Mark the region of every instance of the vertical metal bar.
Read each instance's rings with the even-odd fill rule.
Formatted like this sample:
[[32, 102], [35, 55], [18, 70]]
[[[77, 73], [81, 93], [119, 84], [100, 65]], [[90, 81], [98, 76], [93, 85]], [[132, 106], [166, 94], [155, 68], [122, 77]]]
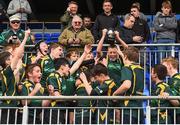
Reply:
[[34, 111], [34, 115], [33, 122], [34, 125], [36, 122], [36, 116], [37, 118], [36, 113], [37, 109], [35, 107]]
[[166, 114], [166, 124], [168, 124], [168, 112], [167, 107], [165, 112]]
[[99, 124], [99, 120], [100, 114], [99, 107], [98, 110], [98, 119], [97, 123]]
[[0, 122], [2, 119], [1, 120], [2, 109], [0, 109], [0, 110]]
[[15, 123], [14, 124], [18, 123], [17, 122], [17, 117], [18, 109], [14, 109], [16, 110], [15, 113]]
[[[50, 115], [49, 118], [50, 116], [49, 120], [50, 118], [49, 124], [53, 123], [52, 122], [52, 107], [50, 110]], [[54, 107], [53, 108], [54, 110]]]
[[45, 123], [44, 122], [44, 108], [42, 109], [41, 120], [41, 124]]
[[174, 109], [174, 124], [178, 124], [176, 122], [176, 109]]
[[105, 118], [106, 117], [105, 121], [106, 119], [105, 124], [108, 124], [107, 119], [108, 121], [108, 112], [107, 114], [108, 109], [106, 108], [105, 114], [106, 114]]
[[172, 57], [175, 57], [175, 46], [172, 45], [171, 54]]
[[116, 113], [114, 108], [113, 110], [113, 124], [115, 125], [116, 123]]
[[138, 110], [138, 125], [140, 124], [140, 117], [141, 117], [140, 113], [140, 109], [136, 109]]
[[83, 109], [82, 107], [81, 112], [82, 112], [81, 115], [81, 124], [83, 124]]
[[122, 113], [121, 118], [121, 124], [123, 125], [123, 119], [124, 113], [124, 109], [122, 107], [122, 111], [121, 115]]
[[65, 120], [66, 118], [65, 123], [67, 125], [68, 121], [68, 109], [66, 109], [66, 114], [65, 115], [66, 117]]
[[59, 122], [60, 118], [59, 120], [60, 116], [60, 109], [58, 107], [57, 111], [58, 109], [57, 118], [57, 124], [59, 124], [60, 120]]
[[23, 108], [23, 113], [22, 124], [27, 124], [28, 122], [28, 111], [27, 100], [25, 100], [25, 106]]
[[150, 125], [151, 123], [151, 109], [149, 105], [147, 106], [146, 107], [146, 114], [147, 124]]
[[93, 123], [92, 122], [92, 112], [90, 108], [89, 112], [90, 110], [89, 120], [89, 124]]
[[132, 109], [128, 108], [130, 109], [130, 125], [132, 124]]
[[10, 109], [8, 109], [7, 116], [7, 124], [9, 124], [9, 119]]
[[74, 113], [73, 116], [74, 114], [73, 118], [74, 120], [73, 119], [74, 123], [73, 124], [75, 125], [76, 121], [75, 117], [76, 113], [75, 115], [76, 111], [76, 109], [74, 107]]
[[159, 117], [160, 109], [158, 109], [157, 112], [157, 118], [158, 122], [157, 120], [158, 124], [159, 125], [159, 119], [160, 121]]

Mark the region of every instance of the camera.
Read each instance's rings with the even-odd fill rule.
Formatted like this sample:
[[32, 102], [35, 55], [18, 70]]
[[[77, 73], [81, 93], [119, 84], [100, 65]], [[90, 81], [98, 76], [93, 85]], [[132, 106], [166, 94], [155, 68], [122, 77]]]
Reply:
[[12, 44], [18, 43], [17, 42], [17, 38], [18, 40], [17, 34], [13, 34], [11, 39], [9, 39], [9, 43]]

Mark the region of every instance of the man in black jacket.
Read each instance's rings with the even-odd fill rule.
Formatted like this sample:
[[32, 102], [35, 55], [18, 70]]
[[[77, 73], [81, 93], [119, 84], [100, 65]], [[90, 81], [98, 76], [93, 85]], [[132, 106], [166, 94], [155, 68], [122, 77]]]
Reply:
[[[113, 15], [111, 11], [113, 7], [111, 2], [109, 1], [111, 0], [104, 0], [103, 4], [103, 8], [104, 12], [96, 17], [96, 18], [93, 28], [93, 33], [95, 40], [96, 43], [99, 39], [100, 41], [100, 39], [102, 35], [101, 31], [104, 29], [113, 30], [118, 26], [119, 22], [118, 18], [114, 14]], [[107, 37], [105, 42], [106, 44], [107, 42]]]

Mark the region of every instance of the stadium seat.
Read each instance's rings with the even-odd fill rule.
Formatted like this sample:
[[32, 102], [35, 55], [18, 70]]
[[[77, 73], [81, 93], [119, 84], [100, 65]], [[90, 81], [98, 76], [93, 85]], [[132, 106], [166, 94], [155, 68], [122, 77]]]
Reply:
[[51, 36], [51, 41], [56, 42], [58, 42], [58, 37], [59, 37], [61, 33], [52, 33]]
[[148, 22], [149, 27], [152, 27], [152, 23], [153, 19], [152, 15], [146, 15], [147, 19], [147, 24]]
[[179, 20], [180, 20], [180, 14], [176, 14], [176, 19]]
[[48, 29], [61, 29], [61, 23], [59, 22], [45, 22], [45, 28]]

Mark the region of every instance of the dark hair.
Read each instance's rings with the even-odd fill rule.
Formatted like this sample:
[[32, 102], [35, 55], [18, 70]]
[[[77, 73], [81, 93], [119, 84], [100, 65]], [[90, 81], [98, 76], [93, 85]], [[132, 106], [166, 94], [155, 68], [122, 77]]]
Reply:
[[42, 70], [40, 65], [36, 63], [32, 64], [30, 64], [26, 66], [25, 70], [25, 74], [26, 78], [29, 78], [28, 73], [32, 73], [35, 66], [36, 68], [36, 66], [40, 67], [41, 71]]
[[127, 58], [129, 61], [138, 62], [139, 60], [139, 50], [136, 48], [131, 46], [129, 47], [124, 49], [123, 52], [124, 56], [127, 56]]
[[111, 4], [111, 6], [113, 6], [110, 0], [104, 0], [103, 3], [103, 4], [107, 2], [110, 2]]
[[161, 64], [157, 64], [159, 65], [155, 65], [154, 69], [154, 73], [156, 73], [158, 78], [161, 80], [164, 80], [166, 78], [167, 74], [167, 70], [166, 66], [165, 66]]
[[110, 48], [116, 48], [118, 47], [114, 44], [110, 44], [110, 46], [108, 46], [108, 50]]
[[140, 11], [140, 7], [137, 5], [133, 4], [131, 7], [131, 9], [135, 8], [139, 11]]
[[99, 75], [98, 76], [101, 74], [108, 75], [108, 72], [107, 67], [100, 63], [99, 63], [95, 65], [92, 70], [93, 76]]
[[68, 5], [73, 4], [77, 5], [78, 6], [77, 2], [75, 1], [70, 1], [68, 4]]
[[0, 67], [1, 65], [3, 69], [6, 68], [7, 64], [6, 66], [6, 60], [10, 57], [11, 53], [6, 51], [4, 51], [0, 53]]
[[70, 67], [69, 61], [65, 58], [59, 58], [54, 60], [55, 70], [57, 70], [61, 67], [60, 66], [64, 65], [62, 66], [69, 65]]

